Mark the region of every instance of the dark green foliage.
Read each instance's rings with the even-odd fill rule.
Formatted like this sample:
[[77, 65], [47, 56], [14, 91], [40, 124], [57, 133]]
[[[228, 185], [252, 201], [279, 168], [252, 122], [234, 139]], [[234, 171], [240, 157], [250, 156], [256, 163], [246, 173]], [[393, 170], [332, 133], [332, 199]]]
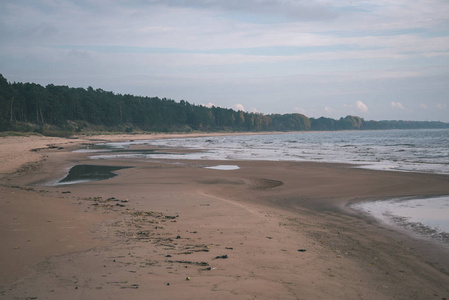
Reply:
[[193, 130], [198, 131], [284, 131], [331, 130], [386, 129], [427, 128], [448, 128], [449, 124], [438, 122], [376, 121], [364, 121], [361, 117], [349, 116], [336, 120], [322, 117], [317, 119], [309, 118], [300, 114], [277, 114], [265, 115], [257, 113], [251, 113], [218, 107], [209, 108], [199, 105], [195, 105], [183, 100], [178, 103], [171, 99], [152, 97], [139, 97], [127, 94], [123, 95], [98, 89], [88, 88], [72, 88], [65, 86], [57, 86], [50, 84], [45, 87], [32, 83], [9, 83], [0, 73], [0, 131], [33, 131], [48, 135], [68, 135], [81, 132], [92, 127], [102, 131], [132, 132], [136, 130], [169, 132], [174, 131], [188, 132]]
[[301, 114], [294, 113], [296, 114], [286, 114], [282, 115], [278, 114], [270, 115], [271, 119], [272, 128], [277, 131], [290, 131], [307, 130], [311, 130], [311, 123], [309, 118]]

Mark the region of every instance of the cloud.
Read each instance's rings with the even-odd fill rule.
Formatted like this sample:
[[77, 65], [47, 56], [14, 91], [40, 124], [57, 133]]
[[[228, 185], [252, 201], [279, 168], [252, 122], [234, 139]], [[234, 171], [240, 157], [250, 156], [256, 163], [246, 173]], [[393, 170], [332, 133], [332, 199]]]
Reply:
[[[3, 0], [0, 5], [0, 65], [4, 76], [11, 81], [63, 84], [71, 86], [92, 86], [123, 93], [186, 99], [190, 102], [233, 108], [237, 100], [249, 111], [258, 111], [250, 107], [257, 107], [265, 113], [277, 113], [299, 111], [309, 116], [319, 117], [324, 113], [334, 116], [343, 111], [342, 105], [347, 101], [351, 102], [344, 110], [352, 114], [368, 111], [368, 107], [361, 99], [369, 104], [370, 117], [375, 119], [398, 118], [398, 114], [407, 112], [410, 119], [442, 119], [448, 122], [447, 105], [449, 67], [446, 62], [449, 55], [449, 34], [443, 28], [449, 28], [449, 3], [445, 0], [407, 1], [368, 0], [354, 1], [295, 0], [117, 0], [35, 0], [31, 1]], [[386, 105], [375, 100], [384, 98]]]
[[359, 100], [357, 101], [356, 102], [356, 106], [359, 111], [363, 112], [367, 112], [368, 110], [368, 108], [366, 104]]
[[[195, 9], [213, 9], [228, 12], [271, 15], [277, 15], [296, 20], [316, 20], [334, 18], [338, 16], [338, 13], [327, 5], [319, 1], [301, 0], [289, 1], [291, 0], [247, 0], [243, 1], [237, 0], [172, 0], [168, 1], [164, 0], [154, 0], [149, 2], [151, 3], [161, 5], [184, 7]], [[240, 16], [232, 16], [235, 17], [239, 17], [239, 20], [246, 20]], [[249, 18], [248, 21], [254, 21], [254, 18]]]
[[326, 113], [333, 113], [335, 110], [332, 108], [328, 106], [324, 106], [326, 107], [324, 109]]
[[391, 103], [391, 107], [397, 109], [405, 110], [405, 107], [401, 104], [403, 103], [397, 102], [392, 101]]
[[428, 106], [425, 104], [420, 104], [419, 107], [423, 109], [428, 109]]
[[249, 110], [249, 112], [256, 113], [260, 113], [260, 112], [257, 108], [251, 107]]
[[301, 114], [308, 115], [308, 111], [300, 107], [294, 107], [294, 111], [299, 113]]
[[213, 103], [210, 102], [206, 104], [205, 105], [203, 104], [200, 105], [210, 108], [215, 107], [221, 107], [219, 106], [218, 106]]
[[245, 111], [245, 109], [243, 105], [241, 104], [235, 104], [233, 108], [238, 111]]
[[437, 108], [443, 110], [447, 108], [447, 104], [443, 103], [439, 103], [438, 105], [437, 103]]

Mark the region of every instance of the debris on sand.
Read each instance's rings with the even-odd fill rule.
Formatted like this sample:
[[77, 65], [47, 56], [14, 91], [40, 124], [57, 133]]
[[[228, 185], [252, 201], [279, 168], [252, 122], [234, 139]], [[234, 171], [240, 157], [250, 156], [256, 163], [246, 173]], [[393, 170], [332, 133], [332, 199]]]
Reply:
[[214, 258], [212, 259], [227, 259], [228, 257], [228, 255], [220, 255], [222, 256], [217, 256]]

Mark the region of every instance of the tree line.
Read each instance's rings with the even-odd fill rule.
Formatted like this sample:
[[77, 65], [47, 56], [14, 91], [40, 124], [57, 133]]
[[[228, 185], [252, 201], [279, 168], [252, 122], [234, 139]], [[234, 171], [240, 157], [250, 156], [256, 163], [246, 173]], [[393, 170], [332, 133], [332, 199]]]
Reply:
[[335, 130], [392, 129], [427, 128], [449, 128], [449, 124], [440, 122], [394, 121], [366, 121], [362, 118], [355, 116], [348, 116], [337, 120], [329, 118], [309, 118], [305, 115], [296, 113], [286, 114], [267, 114], [253, 113], [218, 107], [208, 107], [192, 104], [183, 100], [177, 102], [171, 99], [118, 94], [100, 89], [86, 88], [75, 88], [50, 84], [45, 87], [34, 83], [9, 83], [0, 73], [0, 131], [37, 131], [50, 127], [69, 132], [80, 132], [94, 128], [101, 130], [120, 131], [132, 131], [137, 130], [163, 132], [180, 131], [184, 132], [197, 131], [278, 131]]

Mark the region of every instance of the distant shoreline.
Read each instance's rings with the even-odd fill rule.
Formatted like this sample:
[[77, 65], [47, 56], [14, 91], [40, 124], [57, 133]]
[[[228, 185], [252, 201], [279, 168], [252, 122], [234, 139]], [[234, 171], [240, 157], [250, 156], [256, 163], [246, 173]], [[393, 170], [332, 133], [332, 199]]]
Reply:
[[5, 113], [0, 116], [0, 131], [14, 130], [19, 131], [35, 131], [47, 135], [55, 135], [64, 136], [91, 131], [110, 131], [123, 132], [144, 131], [167, 132], [189, 132], [193, 131], [210, 132], [231, 131], [242, 132], [246, 131], [255, 132], [286, 131], [314, 131], [325, 130], [329, 131], [359, 129], [357, 130], [386, 129], [449, 128], [449, 123], [437, 121], [415, 121], [393, 120], [384, 121], [365, 120], [359, 116], [347, 115], [336, 119], [324, 117], [313, 118], [299, 113], [275, 113], [265, 114], [225, 108], [217, 106], [208, 106], [193, 104], [184, 100], [176, 101], [171, 99], [118, 94], [90, 87], [86, 89], [51, 85], [43, 86], [31, 83], [9, 83], [0, 73], [0, 106]]

